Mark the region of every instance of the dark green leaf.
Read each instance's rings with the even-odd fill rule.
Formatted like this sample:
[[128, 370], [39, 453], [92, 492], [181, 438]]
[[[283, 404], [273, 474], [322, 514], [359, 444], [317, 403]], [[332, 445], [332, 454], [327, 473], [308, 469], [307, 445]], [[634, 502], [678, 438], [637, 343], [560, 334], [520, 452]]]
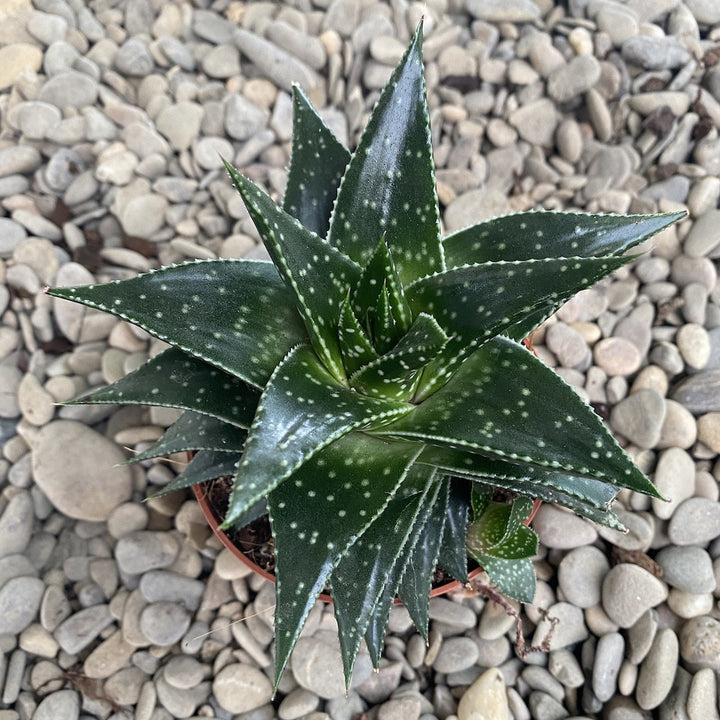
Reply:
[[367, 364], [350, 377], [350, 384], [361, 392], [382, 397], [389, 397], [406, 400], [411, 396], [417, 379], [417, 371], [428, 363], [440, 351], [447, 341], [447, 337], [434, 319], [425, 313], [420, 313], [410, 329], [389, 352]]
[[[360, 643], [380, 597], [391, 578], [397, 559], [401, 554], [432, 483], [433, 469], [417, 470], [414, 465], [407, 480], [401, 488], [407, 486], [415, 492], [409, 496], [401, 493], [390, 501], [382, 513], [359, 538], [333, 571], [330, 579], [335, 615], [338, 623], [340, 644], [346, 681], [349, 682]], [[390, 605], [393, 600], [400, 574], [390, 589]], [[418, 486], [421, 479], [425, 480], [424, 485]]]
[[379, 239], [384, 233], [403, 285], [425, 275], [444, 268], [440, 236], [438, 204], [435, 190], [431, 140], [421, 56], [422, 30], [420, 24], [407, 52], [382, 93], [343, 178], [330, 224], [329, 240], [360, 265], [365, 265], [372, 255]]
[[521, 602], [532, 603], [535, 597], [536, 585], [536, 575], [531, 560], [526, 558], [509, 560], [481, 553], [471, 554], [477, 563], [487, 572], [493, 582], [501, 593]]
[[378, 353], [384, 354], [392, 348], [400, 338], [400, 333], [392, 313], [389, 296], [386, 285], [383, 284], [380, 295], [378, 307], [375, 314], [372, 318], [373, 322], [372, 324], [373, 344]]
[[239, 427], [249, 427], [260, 395], [258, 391], [237, 378], [175, 348], [171, 348], [152, 358], [133, 372], [109, 386], [93, 391], [74, 400], [70, 404], [99, 404], [108, 403], [153, 405], [193, 410], [216, 418]]
[[[308, 615], [332, 570], [355, 541], [378, 516], [393, 497], [407, 470], [420, 449], [416, 444], [384, 442], [362, 433], [354, 432], [344, 436], [319, 452], [269, 495], [269, 508], [275, 543], [277, 589], [275, 675], [277, 683]], [[345, 667], [351, 666], [350, 658], [345, 658]]]
[[491, 503], [493, 494], [492, 488], [484, 486], [473, 485], [471, 489], [471, 494], [470, 505], [472, 513], [472, 521], [475, 522], [478, 518], [482, 516]]
[[139, 326], [151, 334], [182, 350], [230, 373], [259, 388], [264, 386], [273, 369], [292, 347], [307, 340], [308, 336], [293, 301], [272, 263], [246, 260], [196, 261], [151, 272], [132, 279], [82, 287], [51, 288], [49, 294], [108, 312]]
[[424, 638], [428, 639], [429, 605], [430, 593], [446, 522], [450, 481], [446, 479], [441, 482], [437, 498], [431, 508], [431, 512], [407, 560], [405, 569], [396, 594], [406, 607], [414, 624]]
[[176, 490], [183, 489], [199, 483], [233, 475], [240, 456], [236, 454], [204, 450], [200, 450], [181, 473], [169, 483], [151, 497], [160, 497]]
[[329, 220], [341, 179], [350, 160], [350, 153], [336, 138], [312, 107], [300, 88], [293, 86], [293, 133], [292, 150], [283, 205], [284, 210], [297, 219], [307, 228], [321, 237], [325, 237], [329, 227]]
[[566, 505], [565, 497], [571, 498], [581, 503], [603, 511], [607, 510], [617, 494], [618, 488], [604, 481], [571, 475], [526, 464], [506, 462], [496, 457], [491, 457], [471, 452], [443, 447], [435, 447], [427, 445], [419, 457], [418, 462], [430, 464], [450, 474], [475, 480], [500, 487], [548, 502], [555, 502]]
[[452, 477], [450, 484], [446, 521], [439, 554], [438, 563], [445, 571], [462, 583], [468, 582], [467, 569], [467, 558], [464, 544], [461, 540], [466, 537], [468, 522], [469, 508], [467, 483]]
[[497, 337], [475, 352], [460, 368], [446, 385], [404, 417], [376, 430], [378, 434], [410, 439], [451, 448], [461, 448], [515, 463], [528, 464], [581, 476], [597, 478], [619, 487], [626, 487], [658, 498], [658, 491], [628, 457], [596, 414], [563, 380], [522, 346], [508, 339]]
[[313, 347], [328, 369], [338, 380], [345, 376], [337, 340], [340, 306], [350, 285], [354, 285], [360, 277], [360, 268], [325, 240], [309, 230], [274, 203], [270, 197], [226, 162], [226, 167], [236, 188], [240, 194], [273, 261], [294, 299], [297, 308], [303, 319]]
[[482, 484], [491, 489], [497, 487], [549, 503], [556, 503], [599, 524], [619, 530], [625, 530], [618, 517], [608, 509], [618, 492], [618, 488], [605, 481], [569, 475], [532, 466], [509, 463], [474, 453], [446, 448], [426, 446], [417, 462], [425, 462], [459, 478], [466, 478]]
[[530, 315], [556, 306], [628, 262], [628, 258], [618, 257], [551, 259], [488, 263], [455, 268], [420, 280], [408, 287], [407, 297], [414, 314], [424, 311], [431, 314], [450, 338], [445, 348], [424, 372], [416, 398], [421, 401], [443, 385], [462, 361], [480, 345]]
[[372, 663], [375, 668], [379, 667], [389, 615], [393, 606], [398, 588], [409, 565], [409, 560], [415, 546], [420, 539], [422, 533], [438, 494], [439, 486], [438, 482], [434, 482], [422, 501], [422, 505], [414, 521], [404, 546], [397, 556], [388, 576], [381, 594], [371, 613], [368, 626], [365, 632], [365, 640]]
[[349, 296], [345, 297], [341, 307], [338, 333], [340, 348], [346, 371], [350, 375], [359, 368], [375, 359], [378, 355], [366, 333], [352, 309]]
[[[537, 552], [537, 541], [531, 539], [534, 534], [520, 524], [513, 524], [513, 505], [499, 502], [491, 501], [477, 518], [470, 524], [467, 537], [467, 545], [474, 551], [511, 559], [516, 559], [522, 557], [530, 557]], [[528, 532], [522, 532], [521, 527]], [[510, 542], [511, 537], [515, 539]]]
[[520, 495], [514, 499], [510, 505], [510, 512], [506, 526], [505, 534], [500, 542], [503, 542], [516, 532], [519, 527], [526, 522], [532, 512], [534, 505], [533, 499], [524, 495]]
[[352, 430], [374, 425], [402, 415], [411, 409], [411, 405], [367, 397], [338, 383], [328, 372], [308, 346], [298, 346], [276, 368], [263, 393], [245, 445], [245, 450], [231, 494], [228, 521], [232, 520], [249, 506], [270, 492], [321, 449]]
[[538, 539], [533, 531], [521, 524], [517, 525], [511, 530], [514, 520], [512, 506], [492, 501], [480, 516], [469, 525], [467, 536], [467, 553], [476, 560], [485, 570], [501, 592], [523, 602], [532, 602], [535, 592], [535, 575], [530, 559], [537, 553]]
[[497, 217], [458, 231], [446, 237], [443, 242], [447, 267], [451, 268], [473, 263], [506, 260], [521, 260], [566, 257], [596, 257], [621, 254], [685, 216], [684, 212], [650, 215], [596, 215], [568, 212], [536, 212], [532, 211]]
[[353, 291], [352, 297], [353, 309], [357, 318], [372, 317], [377, 314], [383, 287], [387, 289], [390, 312], [396, 324], [403, 333], [409, 328], [412, 321], [412, 316], [390, 252], [383, 236], [379, 242], [369, 262], [363, 267], [361, 276]]
[[164, 456], [183, 451], [212, 450], [222, 452], [234, 452], [236, 455], [242, 451], [247, 433], [235, 426], [210, 416], [191, 411], [185, 411], [175, 423], [169, 427], [162, 437], [143, 452], [133, 457], [129, 462], [136, 462], [152, 458]]

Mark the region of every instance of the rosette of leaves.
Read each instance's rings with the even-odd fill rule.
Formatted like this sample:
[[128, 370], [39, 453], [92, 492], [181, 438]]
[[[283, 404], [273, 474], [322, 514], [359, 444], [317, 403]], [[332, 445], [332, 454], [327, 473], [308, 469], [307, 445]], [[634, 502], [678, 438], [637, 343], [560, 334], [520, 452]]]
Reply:
[[317, 595], [329, 585], [337, 619], [345, 675], [348, 682], [363, 638], [375, 664], [379, 662], [386, 624], [396, 594], [422, 633], [427, 634], [429, 593], [436, 566], [467, 582], [467, 554], [484, 567], [501, 592], [525, 602], [533, 600], [535, 579], [531, 562], [538, 539], [524, 524], [535, 498], [562, 505], [603, 525], [620, 526], [609, 506], [621, 487], [658, 497], [656, 489], [627, 456], [588, 405], [520, 342], [567, 299], [628, 262], [626, 251], [678, 219], [680, 214], [624, 217], [534, 211], [496, 218], [441, 237], [419, 29], [380, 97], [354, 153], [345, 150], [298, 89], [294, 90], [294, 138], [283, 206], [228, 164], [228, 171], [272, 259], [200, 261], [161, 269], [132, 279], [85, 287], [55, 288], [50, 294], [115, 314], [167, 342], [169, 348], [120, 381], [81, 398], [79, 402], [155, 404], [185, 409], [184, 414], [155, 445], [134, 460], [190, 449], [196, 456], [166, 491], [228, 475], [234, 477], [224, 528], [269, 514], [276, 556], [275, 676], [278, 681]]

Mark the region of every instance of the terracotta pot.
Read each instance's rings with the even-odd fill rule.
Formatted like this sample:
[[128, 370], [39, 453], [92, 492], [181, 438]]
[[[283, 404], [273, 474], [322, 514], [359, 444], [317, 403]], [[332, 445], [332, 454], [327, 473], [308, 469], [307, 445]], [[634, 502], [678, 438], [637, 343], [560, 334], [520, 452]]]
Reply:
[[[220, 523], [208, 499], [205, 484], [191, 486], [194, 494], [206, 519], [214, 533], [225, 547], [241, 562], [250, 568], [257, 574], [274, 583], [275, 575], [263, 569], [246, 556], [233, 542], [230, 538], [220, 527]], [[464, 587], [460, 581], [453, 581], [434, 588], [430, 593], [430, 597], [436, 597]], [[530, 524], [541, 504], [541, 500], [535, 500], [532, 512], [525, 524]], [[331, 596], [323, 592], [318, 599], [328, 603], [332, 602]], [[477, 568], [469, 573], [470, 580], [481, 572], [482, 568]], [[396, 598], [396, 604], [401, 604], [400, 600]]]

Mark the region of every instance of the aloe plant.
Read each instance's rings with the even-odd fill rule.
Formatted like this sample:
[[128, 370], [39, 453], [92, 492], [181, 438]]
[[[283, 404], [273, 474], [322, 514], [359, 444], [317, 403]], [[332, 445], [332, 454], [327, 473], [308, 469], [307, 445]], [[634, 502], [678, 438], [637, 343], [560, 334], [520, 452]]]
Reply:
[[467, 581], [468, 554], [484, 567], [500, 591], [527, 603], [534, 598], [535, 579], [531, 562], [538, 539], [525, 524], [534, 498], [558, 503], [604, 526], [621, 526], [609, 506], [621, 487], [659, 497], [656, 489], [619, 446], [589, 406], [520, 342], [568, 298], [630, 261], [626, 251], [678, 219], [680, 214], [619, 217], [533, 211], [496, 218], [441, 237], [419, 29], [383, 92], [352, 155], [326, 127], [298, 88], [294, 89], [294, 136], [286, 192], [281, 206], [229, 164], [225, 165], [273, 261], [203, 260], [161, 269], [126, 281], [52, 290], [50, 294], [115, 314], [170, 344], [168, 349], [120, 381], [81, 398], [78, 402], [155, 404], [183, 408], [184, 415], [136, 461], [187, 449], [197, 454], [165, 492], [230, 474], [233, 478], [225, 529], [268, 513], [274, 537], [277, 584], [275, 674], [277, 684], [317, 595], [329, 584], [337, 619], [345, 675], [348, 683], [362, 639], [377, 665], [392, 602], [399, 595], [422, 634], [427, 634], [429, 593], [436, 565], [460, 581]]

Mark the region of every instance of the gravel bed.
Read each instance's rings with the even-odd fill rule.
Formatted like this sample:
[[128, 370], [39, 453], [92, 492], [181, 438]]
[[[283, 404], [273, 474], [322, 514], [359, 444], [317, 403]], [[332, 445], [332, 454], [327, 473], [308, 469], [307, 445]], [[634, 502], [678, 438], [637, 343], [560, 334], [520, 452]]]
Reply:
[[[437, 0], [298, 0], [281, 3], [226, 0], [11, 0], [0, 7], [0, 720], [220, 718], [224, 720], [505, 720], [718, 718], [717, 673], [720, 669], [720, 289], [716, 273], [720, 252], [720, 4], [715, 0]], [[291, 83], [299, 82], [341, 140], [350, 145], [423, 14], [429, 97], [443, 223], [447, 232], [495, 214], [537, 208], [630, 213], [688, 210], [688, 219], [662, 232], [633, 264], [569, 302], [534, 338], [538, 354], [589, 400], [669, 500], [663, 503], [623, 491], [616, 508], [629, 533], [604, 530], [552, 506], [543, 506], [533, 524], [541, 540], [537, 602], [521, 611], [526, 637], [540, 643], [550, 625], [541, 608], [559, 620], [547, 652], [515, 657], [513, 619], [482, 598], [457, 596], [432, 600], [429, 646], [415, 632], [403, 608], [393, 610], [381, 671], [373, 675], [367, 654], [359, 656], [351, 692], [345, 697], [331, 607], [316, 605], [275, 699], [271, 701], [273, 587], [248, 573], [211, 535], [192, 497], [181, 493], [144, 503], [145, 495], [174, 477], [176, 463], [121, 464], [157, 437], [177, 416], [171, 409], [57, 405], [83, 390], [116, 380], [161, 349], [161, 344], [117, 319], [45, 296], [42, 287], [106, 281], [193, 258], [263, 256], [252, 223], [220, 165], [224, 155], [279, 198], [285, 182], [291, 132]]]

